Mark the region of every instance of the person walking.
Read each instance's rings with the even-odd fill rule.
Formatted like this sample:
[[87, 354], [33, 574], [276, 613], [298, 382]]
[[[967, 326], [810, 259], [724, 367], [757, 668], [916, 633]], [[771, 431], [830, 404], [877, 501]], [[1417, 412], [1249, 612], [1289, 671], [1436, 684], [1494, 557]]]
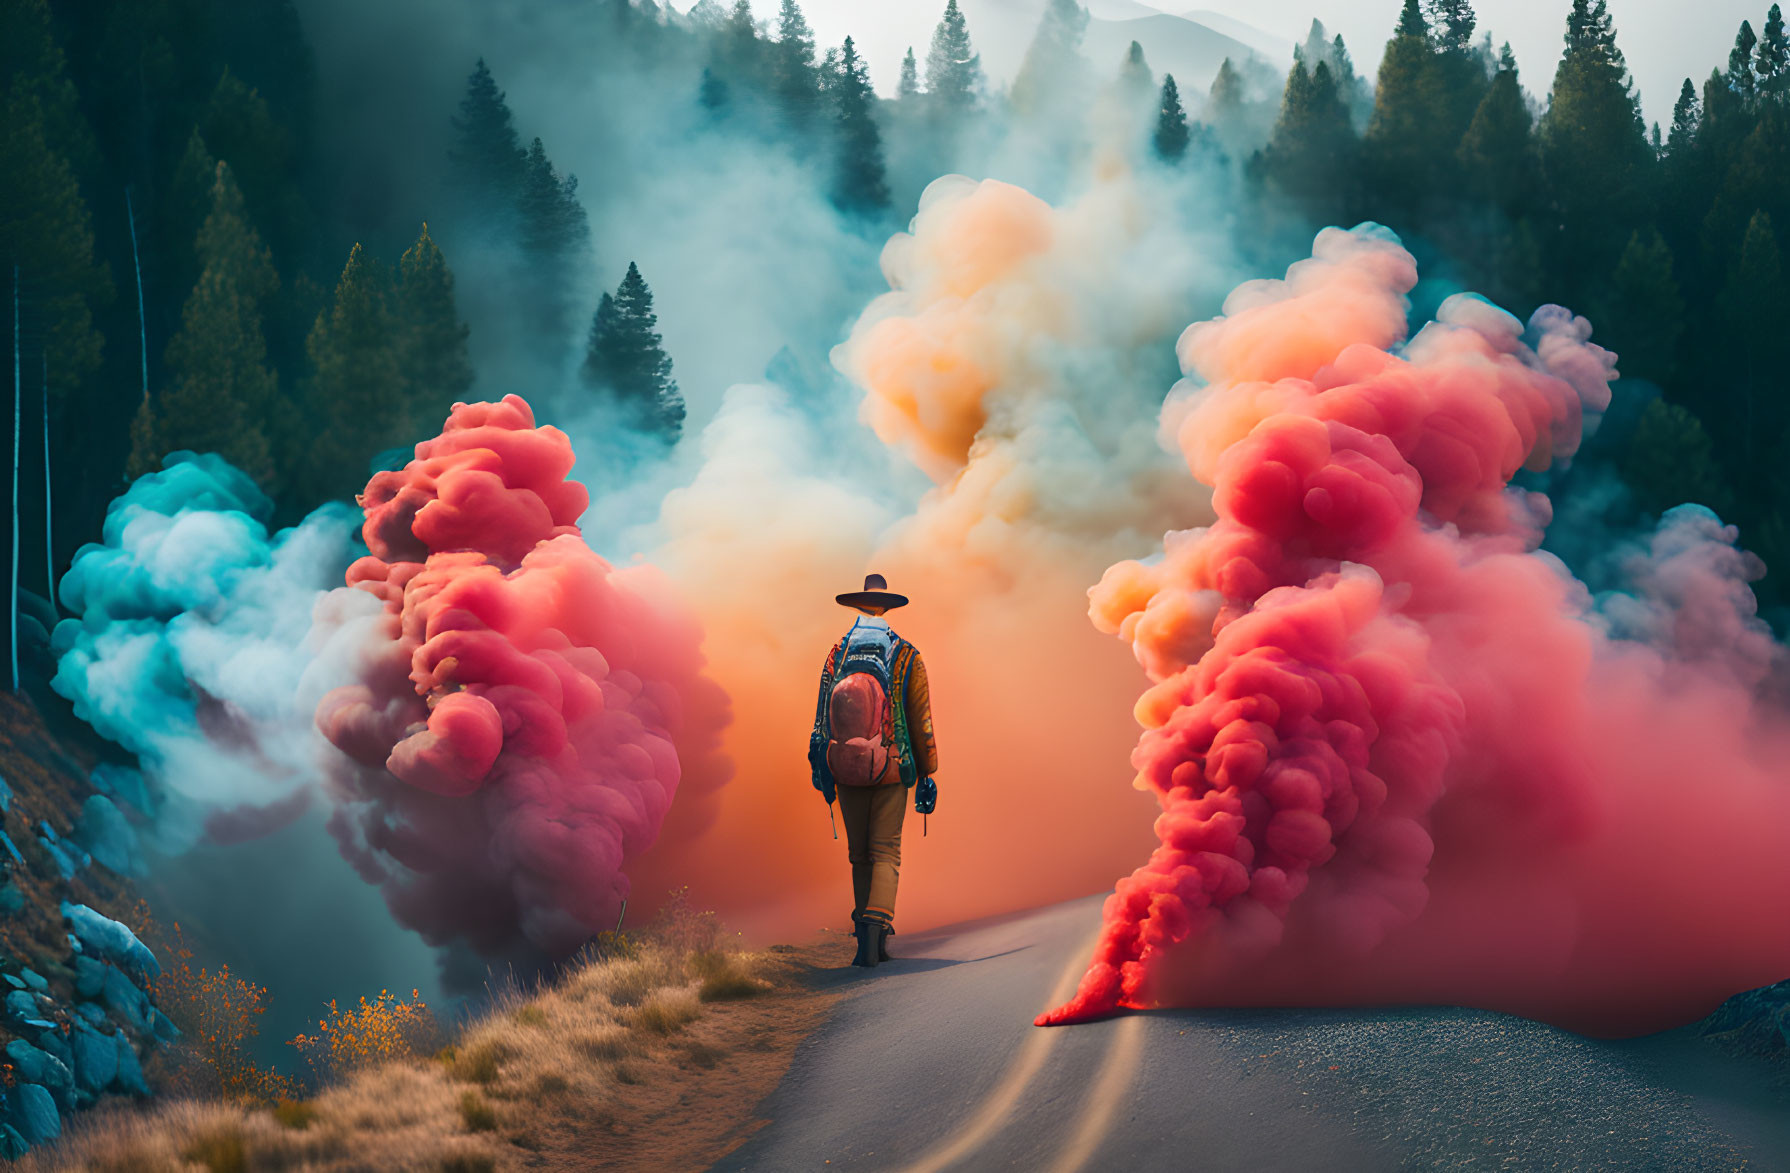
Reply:
[[909, 790], [914, 791], [916, 811], [927, 815], [935, 808], [938, 760], [926, 671], [919, 651], [892, 630], [885, 613], [909, 603], [908, 597], [889, 591], [883, 575], [869, 574], [862, 590], [838, 594], [835, 601], [859, 613], [847, 633], [829, 651], [821, 674], [815, 721], [808, 750], [813, 783], [830, 805], [837, 799], [846, 834], [854, 895], [852, 918], [858, 947], [852, 965], [870, 967], [889, 959], [885, 939], [892, 934], [902, 832]]

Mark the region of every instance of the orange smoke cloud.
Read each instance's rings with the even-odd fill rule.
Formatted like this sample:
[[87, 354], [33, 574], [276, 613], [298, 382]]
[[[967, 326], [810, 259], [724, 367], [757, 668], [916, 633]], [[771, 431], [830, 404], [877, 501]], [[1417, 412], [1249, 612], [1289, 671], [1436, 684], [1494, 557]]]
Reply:
[[1057, 210], [1014, 186], [949, 177], [930, 188], [911, 232], [892, 239], [883, 256], [892, 291], [869, 307], [834, 361], [865, 388], [864, 416], [879, 438], [926, 471], [936, 485], [916, 503], [899, 501], [899, 477], [865, 463], [854, 475], [827, 464], [828, 445], [774, 387], [736, 387], [703, 437], [703, 463], [692, 484], [667, 496], [660, 521], [668, 538], [653, 554], [704, 615], [709, 669], [734, 698], [726, 749], [739, 768], [706, 835], [677, 834], [674, 809], [663, 844], [633, 871], [641, 891], [681, 884], [747, 931], [762, 935], [843, 923], [851, 902], [844, 841], [833, 842], [804, 757], [822, 661], [851, 618], [831, 600], [875, 569], [914, 602], [891, 618], [927, 661], [941, 756], [939, 808], [924, 839], [910, 817], [897, 922], [903, 930], [1086, 895], [1148, 844], [1147, 799], [1123, 788], [1136, 666], [1083, 621], [1087, 587], [1111, 559], [1144, 552], [1163, 530], [1208, 519], [1207, 492], [1189, 481], [1156, 436], [1162, 343], [1206, 269], [1183, 241], [1161, 239], [1140, 193], [1119, 175], [1073, 205]]

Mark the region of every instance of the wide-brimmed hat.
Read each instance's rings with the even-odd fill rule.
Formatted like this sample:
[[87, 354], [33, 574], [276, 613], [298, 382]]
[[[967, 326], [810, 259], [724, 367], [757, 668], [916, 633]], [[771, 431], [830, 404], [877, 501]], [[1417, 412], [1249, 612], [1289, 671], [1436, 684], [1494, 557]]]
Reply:
[[892, 609], [906, 605], [910, 601], [906, 596], [888, 591], [886, 579], [881, 575], [872, 573], [865, 576], [864, 587], [861, 591], [838, 594], [835, 599], [839, 604], [850, 607], [877, 607]]

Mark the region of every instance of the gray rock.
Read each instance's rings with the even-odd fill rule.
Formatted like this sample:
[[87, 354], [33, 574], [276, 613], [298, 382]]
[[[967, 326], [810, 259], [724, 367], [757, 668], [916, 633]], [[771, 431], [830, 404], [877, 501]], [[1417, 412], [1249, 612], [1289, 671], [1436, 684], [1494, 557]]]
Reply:
[[153, 1008], [144, 992], [136, 986], [117, 967], [105, 966], [104, 982], [101, 999], [116, 1018], [140, 1029], [147, 1030], [153, 1026]]
[[16, 883], [9, 879], [0, 888], [0, 913], [9, 916], [14, 916], [23, 908], [25, 901], [22, 891], [18, 887]]
[[77, 995], [84, 998], [94, 998], [99, 996], [104, 986], [105, 975], [109, 967], [91, 957], [78, 954], [75, 958], [75, 983]]
[[15, 863], [21, 866], [25, 864], [24, 858], [9, 835], [0, 830], [0, 847], [3, 847]]
[[33, 1083], [21, 1083], [14, 1088], [8, 1098], [8, 1107], [12, 1123], [28, 1145], [40, 1145], [56, 1139], [60, 1136], [60, 1117], [52, 1096], [45, 1088]]
[[128, 927], [86, 906], [63, 901], [60, 912], [73, 934], [83, 945], [83, 953], [109, 961], [135, 973], [140, 973], [152, 978], [160, 976], [161, 968], [153, 954]]
[[153, 1012], [152, 1032], [157, 1040], [163, 1042], [170, 1042], [180, 1037], [181, 1033], [174, 1023], [157, 1007]]
[[12, 1161], [21, 1158], [28, 1152], [30, 1147], [18, 1131], [9, 1124], [0, 1124], [0, 1155]]
[[38, 1046], [55, 1057], [72, 1070], [73, 1057], [70, 1040], [59, 1025], [47, 1030], [40, 1031], [38, 1038]]
[[120, 875], [141, 875], [144, 868], [136, 833], [117, 806], [109, 797], [95, 794], [89, 797], [83, 806], [73, 837], [91, 854], [91, 858]]
[[4, 1001], [5, 1015], [8, 1021], [16, 1026], [41, 1018], [36, 996], [26, 990], [13, 990], [8, 993]]
[[77, 844], [60, 836], [47, 821], [40, 820], [37, 837], [56, 865], [58, 871], [64, 880], [72, 879], [76, 871], [86, 867], [91, 861], [89, 854]]
[[25, 984], [35, 991], [42, 992], [48, 989], [48, 981], [33, 970], [26, 968], [21, 971], [20, 976]]
[[121, 1030], [113, 1037], [117, 1055], [117, 1073], [115, 1084], [117, 1090], [143, 1096], [150, 1094], [135, 1050], [126, 1034]]
[[5, 1053], [20, 1078], [29, 1083], [43, 1085], [50, 1088], [64, 1089], [73, 1087], [73, 1075], [60, 1059], [22, 1039], [13, 1039], [5, 1046]]
[[106, 1021], [104, 1009], [94, 1003], [83, 1003], [76, 1008], [76, 1012], [91, 1025], [97, 1027], [104, 1025]]
[[154, 816], [154, 803], [150, 797], [147, 783], [140, 771], [133, 768], [102, 763], [91, 772], [90, 779], [95, 788], [128, 804], [146, 815]]
[[22, 990], [27, 988], [27, 984], [22, 977], [11, 974], [0, 974], [0, 978], [13, 988]]
[[74, 1076], [80, 1086], [91, 1092], [97, 1093], [106, 1089], [117, 1079], [119, 1072], [118, 1048], [112, 1037], [98, 1033], [84, 1023], [79, 1023], [71, 1034], [70, 1041], [73, 1058]]

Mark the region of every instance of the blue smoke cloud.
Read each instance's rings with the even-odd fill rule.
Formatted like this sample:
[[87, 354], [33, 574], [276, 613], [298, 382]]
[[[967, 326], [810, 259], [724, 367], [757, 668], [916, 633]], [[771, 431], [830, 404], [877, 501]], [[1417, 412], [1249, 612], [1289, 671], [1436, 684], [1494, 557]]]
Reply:
[[185, 850], [204, 834], [216, 839], [243, 838], [297, 815], [320, 772], [315, 765], [323, 746], [310, 718], [314, 702], [334, 674], [318, 659], [323, 641], [313, 630], [313, 613], [356, 555], [355, 511], [345, 505], [326, 505], [293, 528], [269, 535], [272, 504], [247, 476], [216, 455], [181, 452], [168, 457], [163, 470], [138, 479], [108, 509], [101, 542], [81, 548], [60, 587], [61, 602], [75, 616], [58, 624], [51, 643], [59, 664], [51, 686], [73, 702], [76, 715], [139, 758], [146, 785], [105, 787], [138, 808], [150, 828], [151, 844], [164, 853]]

